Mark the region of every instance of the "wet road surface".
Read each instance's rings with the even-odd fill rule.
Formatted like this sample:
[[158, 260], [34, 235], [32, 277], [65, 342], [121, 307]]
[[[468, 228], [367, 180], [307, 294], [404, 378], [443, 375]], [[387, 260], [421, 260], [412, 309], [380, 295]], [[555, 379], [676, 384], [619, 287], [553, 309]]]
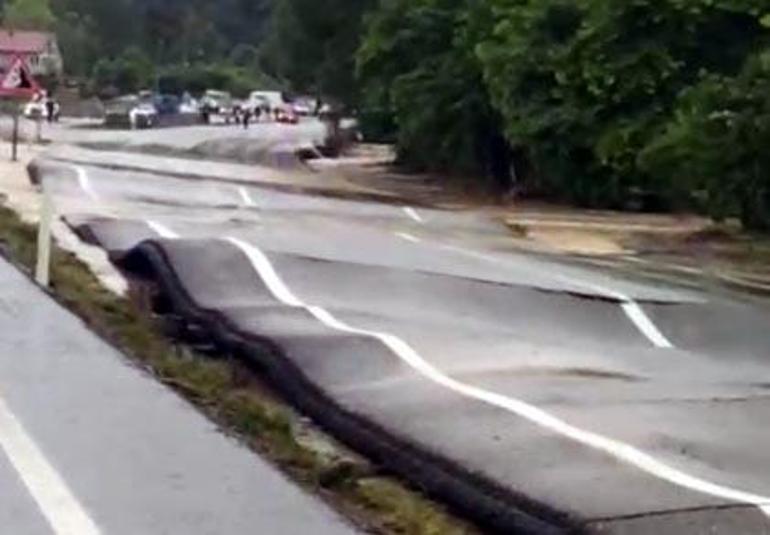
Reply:
[[181, 534], [314, 533], [342, 534], [356, 532], [314, 497], [307, 496], [274, 468], [219, 430], [185, 401], [134, 366], [6, 262], [0, 261], [0, 500], [0, 532], [15, 535]]
[[254, 185], [182, 179], [146, 173], [130, 173], [51, 161], [41, 166], [62, 215], [74, 226], [85, 227], [109, 252], [126, 252], [148, 239], [159, 243], [186, 292], [202, 308], [219, 312], [240, 329], [272, 339], [306, 376], [346, 408], [411, 443], [451, 461], [521, 497], [521, 508], [534, 516], [563, 513], [575, 523], [603, 533], [770, 533], [770, 337], [768, 308], [716, 295], [628, 279], [510, 251], [504, 229], [481, 212], [448, 212], [284, 193]]

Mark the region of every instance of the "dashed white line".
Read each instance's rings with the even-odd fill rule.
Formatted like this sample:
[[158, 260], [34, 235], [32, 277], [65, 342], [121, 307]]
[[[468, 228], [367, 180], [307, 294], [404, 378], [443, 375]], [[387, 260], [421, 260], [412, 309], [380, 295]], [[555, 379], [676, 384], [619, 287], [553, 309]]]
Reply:
[[657, 347], [663, 349], [671, 349], [675, 347], [660, 331], [657, 327], [647, 315], [638, 303], [627, 298], [621, 305], [622, 309], [629, 318], [646, 337]]
[[253, 208], [257, 206], [254, 200], [244, 186], [238, 187], [238, 192], [243, 202], [246, 207]]
[[145, 220], [146, 224], [155, 232], [161, 237], [167, 239], [177, 239], [181, 236], [175, 232], [167, 227], [161, 224], [151, 220]]
[[413, 243], [417, 243], [421, 242], [421, 240], [415, 236], [411, 234], [402, 232], [396, 232], [395, 235], [405, 240]]
[[[609, 297], [618, 301], [624, 313], [641, 333], [656, 347], [663, 349], [671, 349], [675, 347], [673, 343], [665, 337], [637, 302], [628, 296], [618, 291], [575, 278], [561, 275], [557, 275], [553, 278], [571, 286], [585, 288], [600, 295]], [[494, 263], [499, 263], [500, 260], [490, 255], [448, 245], [441, 245], [440, 248]]]
[[100, 530], [70, 490], [64, 480], [46, 458], [1, 397], [0, 398], [0, 447], [6, 454], [12, 465], [53, 531], [57, 535], [100, 535]]
[[80, 188], [93, 200], [99, 200], [99, 196], [93, 188], [87, 173], [84, 168], [78, 166], [74, 166]]
[[572, 285], [585, 287], [601, 295], [605, 295], [618, 301], [624, 313], [644, 336], [655, 346], [661, 349], [673, 349], [675, 346], [664, 336], [638, 303], [627, 295], [612, 289], [570, 277], [559, 276], [559, 278]]
[[419, 223], [424, 223], [424, 220], [416, 210], [410, 207], [403, 207], [403, 211], [407, 214], [406, 215], [415, 221]]
[[307, 305], [298, 298], [282, 280], [264, 253], [255, 246], [232, 237], [225, 239], [240, 249], [250, 261], [274, 297], [287, 306], [304, 309], [325, 325], [336, 330], [377, 339], [408, 365], [430, 380], [461, 395], [501, 408], [533, 423], [585, 446], [592, 448], [664, 481], [707, 495], [742, 504], [754, 505], [770, 517], [770, 498], [714, 483], [697, 477], [659, 461], [648, 454], [628, 444], [574, 426], [543, 410], [520, 400], [463, 383], [446, 375], [427, 361], [405, 341], [392, 334], [356, 328], [337, 319], [328, 311], [320, 307]]

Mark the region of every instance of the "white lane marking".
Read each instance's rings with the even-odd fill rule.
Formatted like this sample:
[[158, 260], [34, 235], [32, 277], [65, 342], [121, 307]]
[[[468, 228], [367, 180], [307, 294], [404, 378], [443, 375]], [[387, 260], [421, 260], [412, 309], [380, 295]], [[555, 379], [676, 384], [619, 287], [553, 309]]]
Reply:
[[756, 506], [764, 513], [770, 517], [770, 498], [720, 485], [691, 475], [657, 460], [648, 454], [628, 444], [574, 426], [541, 409], [520, 400], [463, 383], [446, 375], [429, 363], [405, 341], [391, 334], [356, 328], [346, 324], [321, 307], [307, 305], [294, 295], [277, 273], [267, 257], [257, 247], [238, 239], [230, 237], [225, 239], [244, 252], [274, 297], [287, 306], [305, 309], [317, 319], [332, 329], [377, 339], [402, 360], [426, 378], [459, 394], [506, 410], [533, 423], [588, 447], [595, 449], [658, 478], [687, 489], [729, 501]]
[[56, 535], [99, 535], [100, 530], [72, 493], [61, 476], [47, 460], [41, 451], [0, 396], [0, 447], [5, 453], [27, 489]]
[[161, 224], [151, 220], [145, 220], [146, 224], [155, 232], [161, 237], [167, 239], [177, 239], [181, 236], [175, 232], [167, 227]]
[[419, 243], [421, 240], [415, 236], [411, 234], [400, 232], [396, 233], [395, 234], [395, 235], [407, 241], [414, 243]]
[[453, 246], [443, 244], [438, 247], [448, 251], [450, 251], [462, 254], [466, 256], [483, 260], [494, 263], [499, 263], [499, 260], [492, 256], [474, 251]]
[[626, 315], [642, 334], [656, 347], [662, 349], [672, 349], [676, 346], [665, 337], [637, 302], [627, 295], [612, 289], [570, 277], [560, 276], [557, 277], [573, 285], [582, 286], [592, 290], [600, 294], [606, 295], [619, 301], [621, 308]]
[[625, 313], [643, 334], [657, 347], [663, 349], [671, 349], [675, 347], [660, 331], [644, 311], [639, 304], [629, 299], [621, 304], [622, 308]]
[[410, 207], [403, 207], [403, 211], [407, 214], [406, 215], [415, 221], [419, 223], [424, 223], [424, 220], [419, 214], [416, 210]]
[[246, 207], [253, 208], [257, 206], [255, 202], [244, 186], [238, 187], [238, 192], [243, 202]]
[[[671, 349], [675, 347], [673, 343], [665, 337], [637, 302], [627, 295], [612, 289], [575, 278], [557, 274], [554, 279], [559, 280], [571, 286], [585, 288], [604, 296], [617, 300], [625, 314], [639, 331], [656, 347], [662, 349]], [[492, 256], [458, 247], [441, 244], [440, 248], [494, 263], [500, 263], [501, 260]]]
[[77, 177], [80, 188], [94, 201], [99, 200], [99, 196], [93, 188], [87, 173], [83, 167], [77, 166], [73, 166], [76, 172]]

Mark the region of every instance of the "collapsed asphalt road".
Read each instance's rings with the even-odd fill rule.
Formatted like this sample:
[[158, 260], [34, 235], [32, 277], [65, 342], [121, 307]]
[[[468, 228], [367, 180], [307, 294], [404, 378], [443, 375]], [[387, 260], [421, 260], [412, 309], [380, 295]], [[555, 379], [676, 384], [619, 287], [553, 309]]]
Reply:
[[281, 193], [260, 187], [109, 170], [49, 161], [38, 166], [65, 218], [127, 267], [157, 278], [178, 308], [196, 321], [208, 323], [214, 336], [260, 361], [300, 405], [345, 440], [493, 528], [540, 532], [578, 527], [608, 533], [770, 533], [770, 413], [769, 310], [719, 296], [627, 280], [507, 251], [505, 231], [482, 214], [443, 212]]

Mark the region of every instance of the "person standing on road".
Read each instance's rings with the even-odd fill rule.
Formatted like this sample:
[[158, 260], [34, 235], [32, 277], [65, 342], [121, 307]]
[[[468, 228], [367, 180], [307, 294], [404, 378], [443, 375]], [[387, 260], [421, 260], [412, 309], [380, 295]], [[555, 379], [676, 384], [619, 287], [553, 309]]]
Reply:
[[252, 111], [249, 107], [245, 107], [243, 110], [243, 116], [242, 120], [244, 129], [248, 129], [249, 128], [249, 124], [251, 119]]
[[49, 124], [54, 122], [55, 116], [55, 102], [52, 97], [48, 92], [44, 98], [44, 103], [46, 114], [47, 121]]

